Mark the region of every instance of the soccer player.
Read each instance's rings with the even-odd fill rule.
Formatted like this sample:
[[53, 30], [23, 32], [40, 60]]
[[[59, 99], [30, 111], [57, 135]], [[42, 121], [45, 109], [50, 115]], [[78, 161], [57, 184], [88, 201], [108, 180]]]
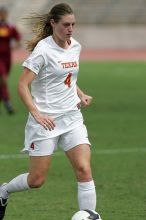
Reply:
[[[14, 110], [10, 101], [10, 96], [8, 86], [8, 78], [11, 66], [11, 50], [19, 47], [20, 45], [20, 41], [21, 37], [20, 34], [14, 25], [11, 24], [7, 22], [8, 14], [7, 8], [3, 7], [0, 7], [0, 101], [2, 101], [9, 115], [14, 113]], [[12, 42], [14, 40], [13, 44], [12, 46]]]
[[[48, 14], [32, 17], [33, 21], [36, 21], [33, 28], [37, 36], [28, 43], [28, 48], [31, 52], [30, 56], [23, 62], [24, 70], [19, 81], [18, 90], [21, 98], [29, 112], [28, 119], [25, 130], [25, 146], [23, 150], [29, 153], [30, 160], [29, 171], [16, 177], [9, 182], [0, 186], [0, 202], [1, 200], [0, 213], [1, 219], [3, 218], [8, 198], [11, 193], [42, 187], [49, 169], [52, 155], [58, 145], [65, 153], [72, 165], [78, 184], [78, 202], [80, 210], [87, 209], [95, 210], [96, 204], [96, 198], [95, 185], [92, 176], [90, 162], [90, 143], [88, 139], [87, 129], [83, 122], [83, 118], [80, 110], [80, 106], [89, 106], [93, 98], [85, 94], [77, 85], [77, 77], [79, 69], [79, 59], [81, 46], [72, 36], [75, 23], [75, 17], [72, 8], [67, 4], [61, 3], [54, 6]], [[31, 93], [28, 86], [31, 85]]]

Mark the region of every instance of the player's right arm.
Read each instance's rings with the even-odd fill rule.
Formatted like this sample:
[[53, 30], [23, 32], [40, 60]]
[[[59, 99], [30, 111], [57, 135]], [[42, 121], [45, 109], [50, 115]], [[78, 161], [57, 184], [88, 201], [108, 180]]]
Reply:
[[24, 70], [21, 76], [20, 77], [18, 84], [18, 92], [21, 99], [27, 108], [29, 112], [30, 112], [37, 122], [41, 124], [47, 131], [47, 129], [51, 130], [54, 129], [55, 125], [53, 120], [52, 118], [47, 116], [40, 113], [34, 103], [30, 92], [29, 87], [32, 81], [36, 78], [36, 74], [29, 69], [28, 68], [24, 68]]
[[92, 101], [92, 97], [84, 93], [79, 87], [79, 86], [76, 85], [77, 91], [77, 93], [80, 99], [81, 99], [81, 103], [82, 103], [84, 107], [88, 107], [91, 103]]

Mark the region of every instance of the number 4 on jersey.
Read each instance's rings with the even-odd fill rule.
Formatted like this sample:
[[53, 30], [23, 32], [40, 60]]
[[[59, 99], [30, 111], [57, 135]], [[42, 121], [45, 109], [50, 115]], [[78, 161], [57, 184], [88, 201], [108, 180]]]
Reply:
[[64, 82], [66, 86], [67, 85], [69, 88], [71, 85], [71, 81], [72, 73], [69, 73], [66, 78]]

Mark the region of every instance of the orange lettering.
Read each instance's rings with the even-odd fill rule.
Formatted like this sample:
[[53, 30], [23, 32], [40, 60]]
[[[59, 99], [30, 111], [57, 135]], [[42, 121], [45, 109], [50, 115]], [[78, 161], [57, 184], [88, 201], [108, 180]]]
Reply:
[[71, 79], [72, 73], [69, 73], [66, 78], [64, 82], [66, 86], [67, 85], [69, 88], [71, 85]]
[[68, 62], [64, 63], [61, 63], [63, 69], [66, 68], [77, 67], [77, 62]]

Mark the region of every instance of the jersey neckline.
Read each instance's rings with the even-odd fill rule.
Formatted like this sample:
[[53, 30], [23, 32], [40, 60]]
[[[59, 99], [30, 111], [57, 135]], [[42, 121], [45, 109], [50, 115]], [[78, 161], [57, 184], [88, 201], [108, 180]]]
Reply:
[[67, 51], [71, 48], [72, 44], [72, 38], [70, 39], [70, 43], [67, 49], [65, 49], [61, 47], [57, 44], [53, 38], [52, 34], [50, 37], [52, 42], [56, 48], [58, 48], [63, 51]]

